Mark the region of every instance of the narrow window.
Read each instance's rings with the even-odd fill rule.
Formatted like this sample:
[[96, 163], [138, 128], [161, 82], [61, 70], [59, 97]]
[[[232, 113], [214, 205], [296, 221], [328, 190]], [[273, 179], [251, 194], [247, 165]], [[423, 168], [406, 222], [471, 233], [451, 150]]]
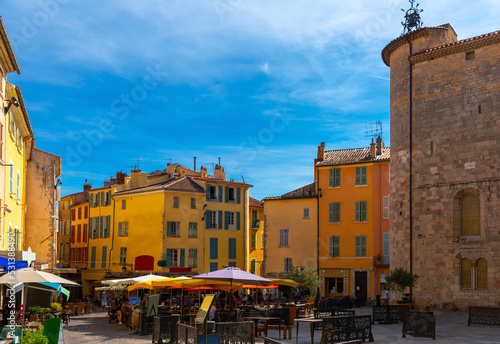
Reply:
[[340, 187], [341, 185], [341, 169], [339, 168], [330, 168], [329, 171], [329, 187]]
[[122, 200], [122, 210], [125, 209], [126, 209], [126, 200]]
[[340, 202], [332, 202], [334, 203], [329, 203], [329, 223], [340, 223], [340, 215], [341, 217], [340, 208]]
[[390, 196], [383, 196], [383, 219], [389, 219], [389, 202]]
[[367, 185], [367, 166], [362, 166], [360, 167], [356, 167], [355, 170], [355, 186], [363, 186]]
[[236, 258], [236, 238], [229, 238], [228, 241], [228, 259], [231, 260], [235, 260]]
[[189, 223], [188, 236], [191, 238], [196, 238], [197, 236], [197, 223], [195, 222], [191, 222]]
[[292, 258], [284, 258], [284, 272], [291, 272], [293, 267], [292, 260]]
[[191, 198], [191, 209], [196, 209], [196, 198]]
[[127, 251], [127, 247], [121, 247], [120, 250], [120, 264], [122, 265], [126, 264]]
[[487, 262], [486, 260], [481, 258], [477, 260], [476, 264], [477, 270], [477, 279], [476, 286], [477, 284], [477, 289], [488, 289]]
[[289, 246], [288, 239], [288, 229], [281, 229], [280, 231], [279, 246], [282, 247], [287, 247]]
[[303, 218], [305, 219], [309, 219], [309, 208], [304, 208], [303, 211]]
[[175, 208], [179, 208], [179, 198], [178, 196], [174, 196], [173, 201], [173, 207]]
[[362, 236], [356, 236], [355, 239], [355, 256], [358, 257], [366, 257], [367, 252], [366, 251], [367, 244], [366, 243], [366, 236], [364, 235], [360, 235]]
[[252, 231], [251, 235], [251, 239], [250, 248], [252, 249], [256, 249], [257, 247], [257, 232], [253, 231]]
[[257, 266], [257, 260], [254, 258], [253, 258], [250, 263], [250, 271], [252, 274], [256, 274]]
[[197, 267], [197, 249], [189, 249], [188, 254], [188, 266], [191, 267]]
[[461, 236], [475, 236], [480, 235], [480, 201], [478, 197], [472, 194], [467, 194], [461, 198]]
[[461, 280], [460, 287], [463, 289], [471, 289], [472, 287], [472, 269], [471, 265], [470, 260], [466, 259], [462, 259], [461, 262], [461, 267], [460, 282]]
[[340, 257], [340, 236], [329, 236], [329, 257]]
[[355, 204], [355, 222], [366, 222], [367, 220], [367, 201], [356, 201]]

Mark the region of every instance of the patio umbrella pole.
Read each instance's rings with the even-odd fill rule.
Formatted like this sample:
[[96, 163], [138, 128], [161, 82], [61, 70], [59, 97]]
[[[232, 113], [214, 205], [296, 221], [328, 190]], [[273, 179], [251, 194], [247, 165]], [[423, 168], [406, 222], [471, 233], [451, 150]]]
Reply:
[[24, 288], [23, 289], [24, 293], [23, 298], [23, 305], [24, 305], [22, 317], [22, 329], [24, 329], [25, 320], [25, 316], [27, 308], [27, 299], [29, 287], [30, 286], [26, 283]]

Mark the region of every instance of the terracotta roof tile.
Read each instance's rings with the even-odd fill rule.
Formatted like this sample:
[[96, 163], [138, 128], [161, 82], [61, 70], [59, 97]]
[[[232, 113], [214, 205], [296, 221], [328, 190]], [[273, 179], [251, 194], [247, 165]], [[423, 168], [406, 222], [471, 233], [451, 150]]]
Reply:
[[191, 180], [187, 177], [182, 178], [168, 181], [169, 182], [160, 183], [144, 187], [142, 187], [130, 190], [121, 191], [114, 194], [116, 196], [126, 195], [139, 193], [143, 193], [157, 191], [171, 191], [190, 192], [194, 192], [205, 193], [205, 190], [196, 183]]
[[312, 183], [297, 189], [284, 194], [281, 196], [268, 197], [264, 198], [264, 202], [267, 201], [275, 200], [296, 199], [315, 198], [317, 197], [315, 183]]
[[199, 180], [211, 183], [222, 184], [227, 184], [231, 185], [242, 186], [252, 187], [254, 186], [246, 183], [230, 181], [208, 177], [189, 176], [189, 178], [197, 180]]
[[382, 154], [375, 157], [375, 158], [371, 156], [371, 148], [363, 148], [345, 149], [337, 150], [325, 151], [325, 158], [323, 161], [317, 162], [316, 166], [331, 166], [371, 162], [390, 161], [390, 147], [382, 148]]
[[249, 206], [254, 207], [263, 207], [263, 202], [254, 198], [250, 197], [249, 198]]

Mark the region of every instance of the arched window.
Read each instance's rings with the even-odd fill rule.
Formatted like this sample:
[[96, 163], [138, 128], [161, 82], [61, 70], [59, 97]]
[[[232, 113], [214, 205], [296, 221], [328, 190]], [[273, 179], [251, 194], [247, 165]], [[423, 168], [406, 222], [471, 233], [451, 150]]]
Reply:
[[488, 289], [487, 262], [486, 260], [481, 258], [477, 260], [476, 264], [477, 270], [476, 276], [477, 280], [476, 285], [477, 285], [477, 289]]
[[469, 259], [462, 259], [461, 262], [461, 274], [460, 276], [461, 280], [460, 287], [464, 289], [471, 289], [472, 287], [472, 273], [471, 264]]
[[250, 272], [254, 274], [258, 273], [257, 272], [257, 260], [255, 259], [251, 259], [250, 264]]
[[461, 236], [475, 236], [480, 235], [480, 204], [479, 197], [470, 193], [463, 196], [460, 201], [461, 226]]

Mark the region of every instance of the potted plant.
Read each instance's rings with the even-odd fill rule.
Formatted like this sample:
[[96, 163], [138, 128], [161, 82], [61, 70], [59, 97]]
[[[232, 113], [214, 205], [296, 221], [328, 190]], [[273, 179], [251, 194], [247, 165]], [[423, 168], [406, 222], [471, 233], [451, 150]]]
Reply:
[[61, 312], [63, 308], [61, 304], [57, 302], [54, 302], [50, 304], [50, 308], [52, 312]]
[[394, 290], [399, 292], [403, 298], [395, 302], [400, 305], [405, 304], [411, 306], [411, 299], [407, 299], [404, 295], [405, 289], [413, 287], [417, 284], [418, 275], [414, 274], [410, 274], [409, 272], [402, 268], [398, 268], [390, 272], [391, 273], [384, 278], [387, 284], [387, 288], [392, 291]]
[[315, 299], [315, 297], [313, 296], [309, 296], [307, 297], [306, 298], [306, 303], [314, 303]]

